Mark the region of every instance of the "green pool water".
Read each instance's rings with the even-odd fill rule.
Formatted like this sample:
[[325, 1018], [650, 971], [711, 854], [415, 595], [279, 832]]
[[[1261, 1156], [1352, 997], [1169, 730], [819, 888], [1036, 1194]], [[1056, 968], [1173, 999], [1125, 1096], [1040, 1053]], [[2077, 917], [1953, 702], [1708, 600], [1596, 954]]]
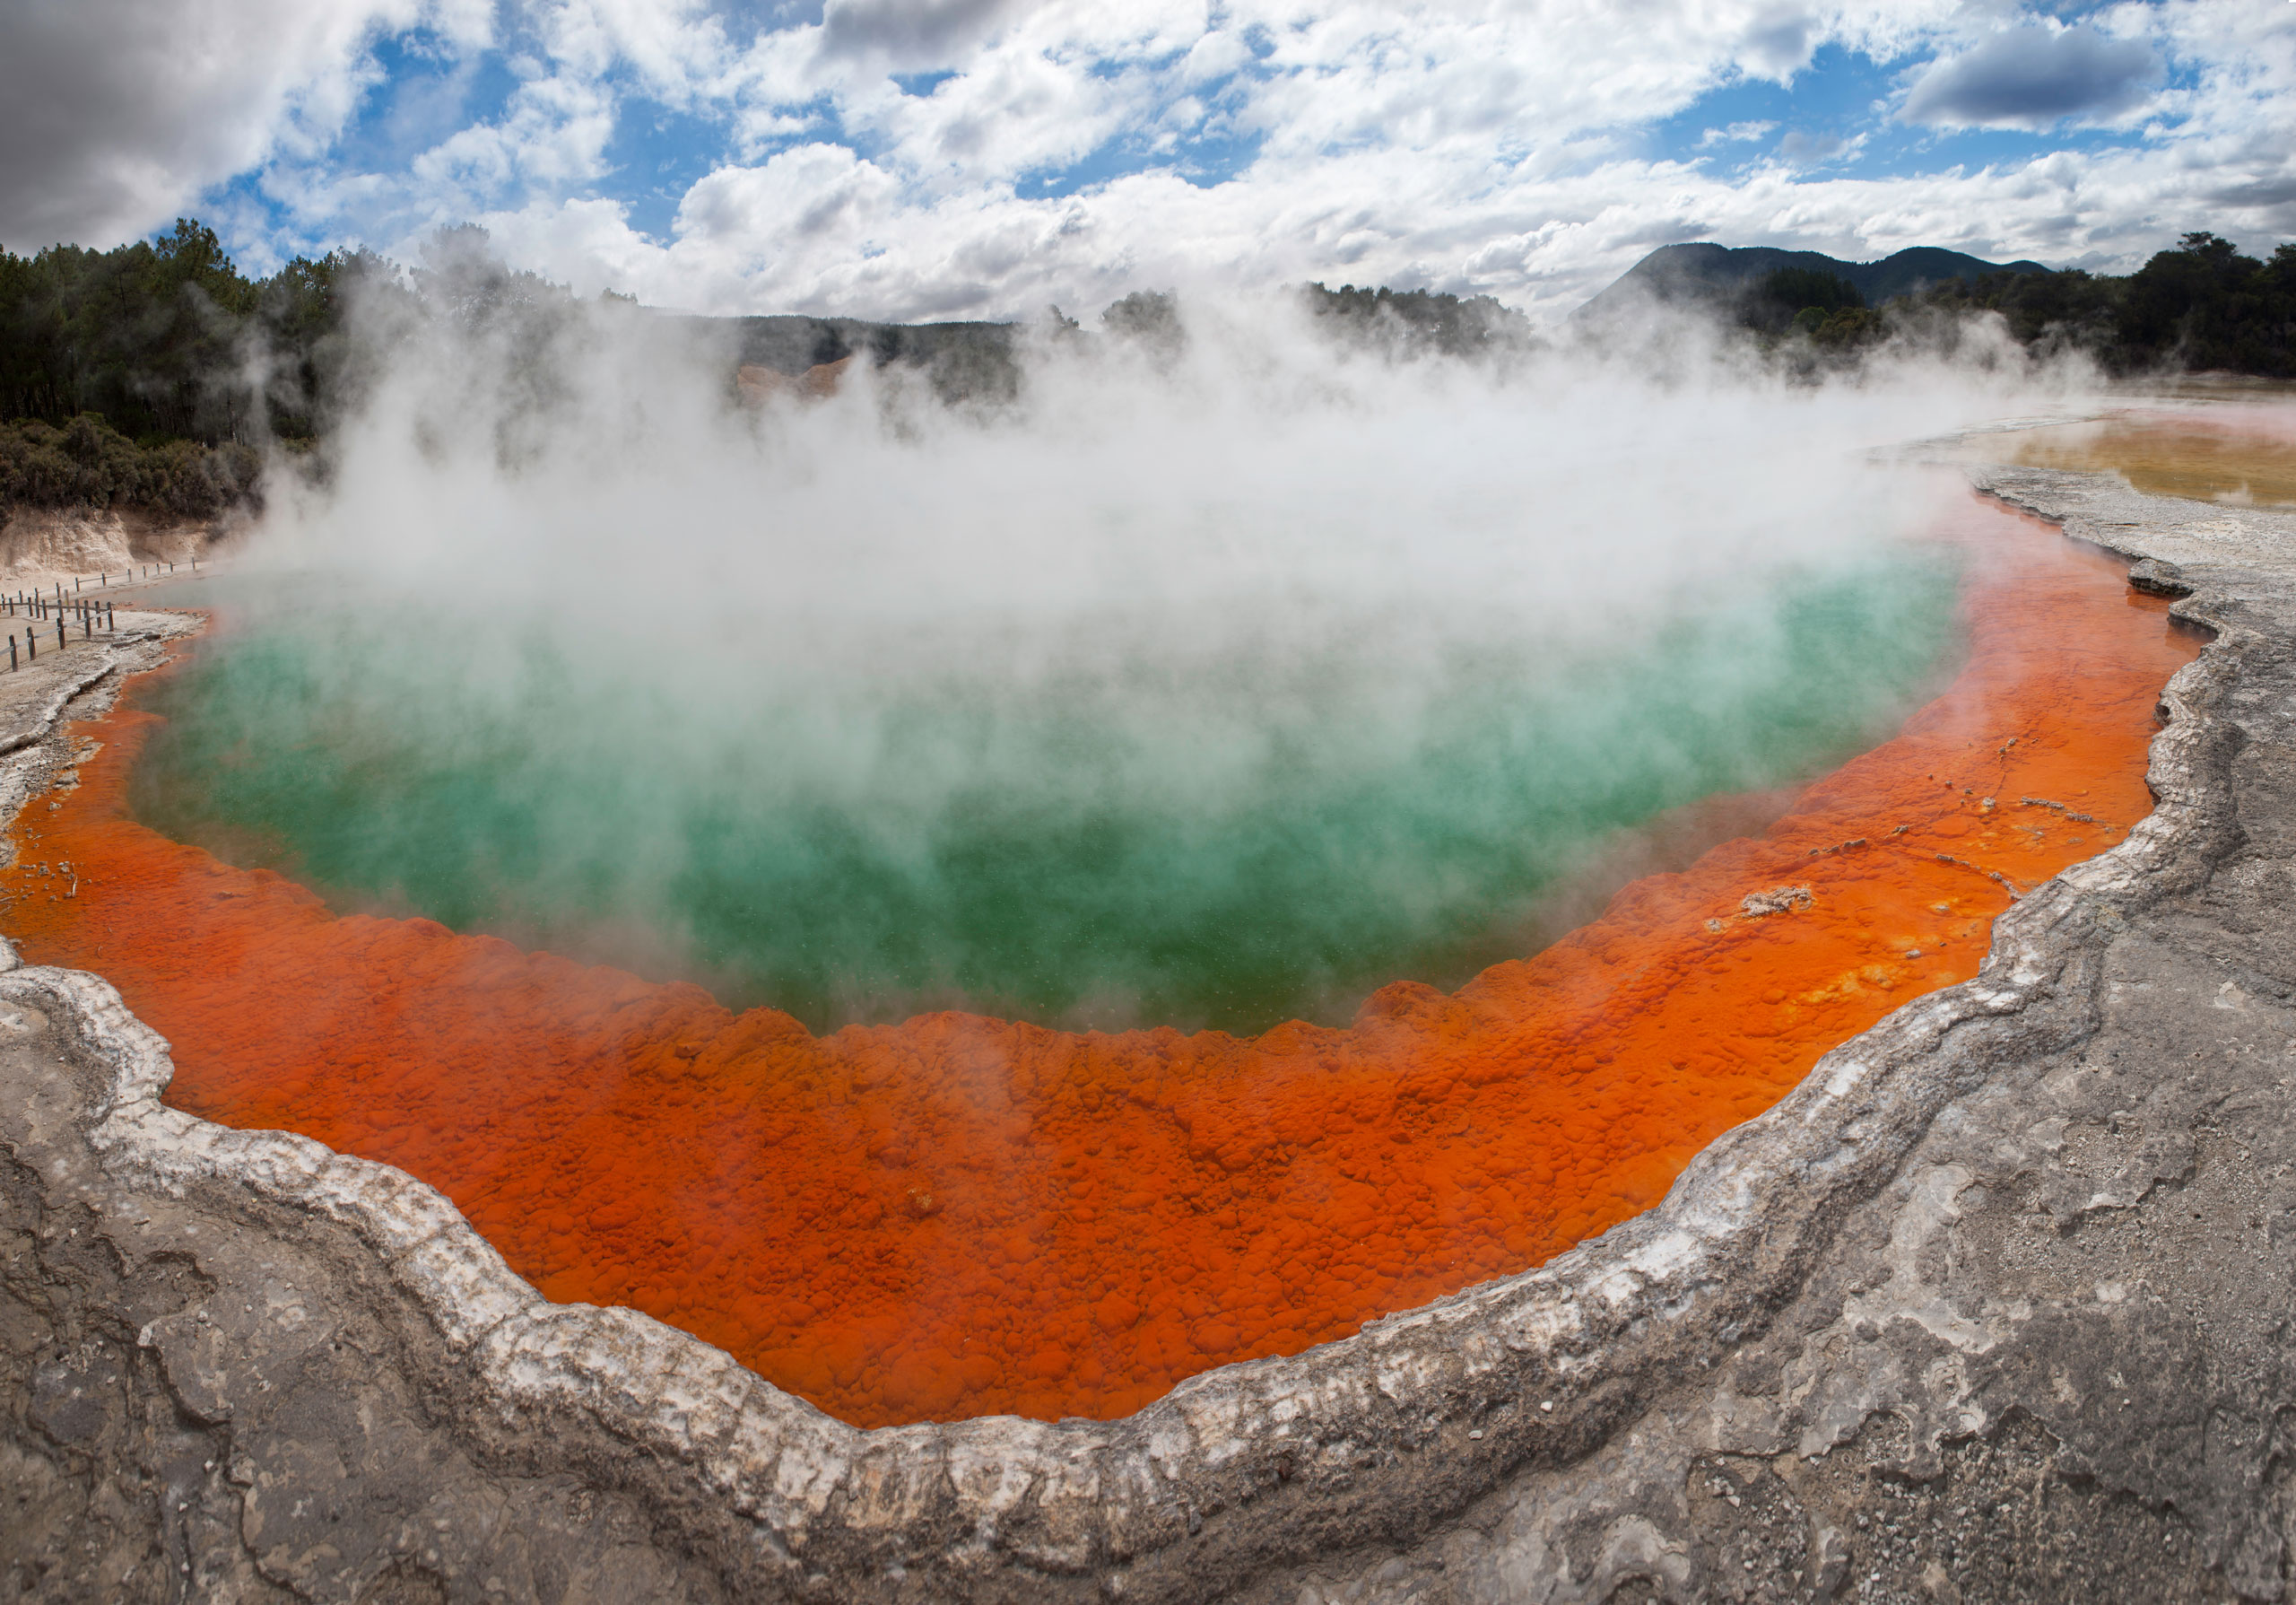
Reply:
[[413, 913], [664, 977], [700, 979], [729, 1004], [772, 1003], [818, 1029], [950, 1005], [1065, 1025], [1179, 1024], [1253, 1031], [1293, 1016], [1344, 1023], [1365, 993], [1399, 978], [1453, 988], [1492, 962], [1522, 955], [1526, 912], [1617, 833], [1704, 796], [1790, 784], [1873, 743], [1938, 686], [1958, 651], [1954, 574], [1938, 557], [1894, 549], [1823, 571], [1791, 572], [1674, 606], [1651, 626], [1561, 649], [1535, 632], [1421, 632], [1400, 655], [1342, 629], [1318, 645], [1259, 651], [1248, 641], [1099, 655], [1086, 667], [962, 658], [823, 670], [797, 654], [661, 645], [659, 660], [582, 650], [544, 623], [313, 599], [236, 610], [150, 702], [168, 720], [135, 773], [130, 808], [143, 821], [238, 863], [283, 868], [342, 908]]

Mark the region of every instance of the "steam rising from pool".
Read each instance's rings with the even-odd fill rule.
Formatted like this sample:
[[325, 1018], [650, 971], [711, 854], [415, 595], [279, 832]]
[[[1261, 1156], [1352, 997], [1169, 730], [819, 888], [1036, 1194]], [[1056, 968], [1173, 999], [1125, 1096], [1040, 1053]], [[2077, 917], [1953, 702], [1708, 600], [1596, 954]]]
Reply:
[[1889, 386], [1787, 390], [1707, 364], [1665, 386], [1561, 357], [1498, 371], [1381, 360], [1319, 345], [1263, 308], [1200, 314], [1178, 361], [1114, 342], [1056, 341], [1033, 353], [1021, 398], [993, 409], [942, 406], [897, 375], [856, 374], [833, 400], [747, 412], [728, 403], [723, 353], [666, 346], [657, 325], [616, 310], [548, 330], [414, 334], [345, 443], [330, 487], [286, 510], [214, 639], [157, 704], [173, 720], [138, 770], [135, 811], [171, 835], [291, 869], [342, 905], [416, 912], [786, 1007], [816, 1028], [951, 1005], [1062, 1024], [1264, 1026], [1292, 1015], [1343, 1022], [1370, 989], [1404, 977], [1450, 987], [1524, 946], [1537, 901], [1618, 832], [1704, 795], [1787, 784], [1866, 745], [1934, 687], [1953, 649], [1952, 573], [1905, 536], [1928, 499], [1878, 488], [1859, 449], [1948, 426], [1998, 400], [1942, 371], [1908, 371]]

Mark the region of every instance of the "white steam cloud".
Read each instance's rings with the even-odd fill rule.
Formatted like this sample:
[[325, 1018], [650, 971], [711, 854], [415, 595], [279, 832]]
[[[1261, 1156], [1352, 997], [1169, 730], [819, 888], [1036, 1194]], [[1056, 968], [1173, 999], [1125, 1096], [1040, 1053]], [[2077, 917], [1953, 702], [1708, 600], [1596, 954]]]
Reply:
[[[1659, 328], [1629, 355], [1549, 351], [1498, 363], [1407, 360], [1323, 337], [1291, 301], [1192, 306], [1180, 345], [1053, 331], [1025, 340], [1016, 397], [944, 406], [912, 369], [854, 366], [828, 399], [736, 403], [728, 346], [631, 307], [564, 308], [471, 335], [417, 327], [339, 441], [326, 486], [275, 501], [260, 562], [349, 579], [361, 622], [311, 626], [342, 644], [320, 699], [420, 719], [429, 748], [534, 751], [513, 856], [535, 842], [549, 894], [514, 887], [466, 918], [580, 949], [565, 910], [654, 929], [659, 951], [607, 946], [598, 955], [707, 978], [742, 968], [743, 930], [843, 920], [848, 881], [883, 929], [841, 936], [884, 962], [822, 958], [816, 1019], [1004, 996], [968, 969], [967, 945], [987, 941], [1031, 974], [1171, 915], [1170, 951], [1195, 950], [1246, 906], [1315, 900], [1343, 882], [1363, 901], [1319, 929], [1266, 937], [1317, 948], [1292, 981], [1343, 1019], [1376, 959], [1348, 955], [1349, 931], [1392, 916], [1391, 948], [1432, 952], [1451, 926], [1511, 918], [1482, 881], [1509, 856], [1578, 853], [1587, 830], [1714, 789], [1778, 784], [1755, 714], [1800, 661], [1785, 598], [1832, 576], [1886, 576], [1952, 487], [1871, 466], [1871, 450], [2063, 397], [2062, 383], [2013, 367], [1902, 355], [1833, 383], [1789, 383], [1742, 364], [1690, 324]], [[1164, 1006], [1167, 957], [1121, 962], [1043, 1007], [1057, 1018], [1123, 1023]], [[1614, 666], [1702, 641], [1655, 711]], [[1130, 912], [1089, 907], [1100, 862], [1125, 864]], [[1556, 820], [1552, 843], [1514, 814], [1526, 788]], [[932, 912], [961, 882], [969, 912]]]
[[624, 308], [586, 309], [543, 344], [502, 337], [409, 343], [362, 416], [344, 431], [327, 490], [286, 500], [270, 520], [271, 552], [357, 571], [391, 587], [550, 611], [611, 647], [653, 648], [682, 660], [837, 663], [855, 672], [967, 673], [992, 660], [1021, 671], [1076, 662], [1376, 643], [1424, 631], [1423, 647], [1498, 637], [1563, 642], [1646, 628], [1710, 586], [1741, 584], [1918, 528], [1930, 509], [1921, 495], [1881, 487], [1866, 452], [2009, 411], [2063, 403], [2063, 379], [1912, 359], [1839, 383], [1790, 384], [1733, 362], [1689, 322], [1662, 331], [1665, 379], [1576, 353], [1532, 357], [1505, 367], [1388, 359], [1317, 337], [1288, 301], [1191, 309], [1192, 336], [1177, 362], [1108, 337], [1023, 342], [1024, 390], [1011, 405], [940, 406], [909, 371], [855, 368], [831, 399], [733, 406], [729, 354]]

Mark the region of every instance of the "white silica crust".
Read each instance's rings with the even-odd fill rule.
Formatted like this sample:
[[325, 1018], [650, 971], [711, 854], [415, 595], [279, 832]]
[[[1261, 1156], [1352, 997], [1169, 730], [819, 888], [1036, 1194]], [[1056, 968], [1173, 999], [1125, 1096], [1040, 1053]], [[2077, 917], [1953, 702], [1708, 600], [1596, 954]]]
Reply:
[[[2171, 680], [2147, 771], [2159, 807], [2123, 843], [2028, 894], [1996, 922], [1993, 947], [1978, 979], [1918, 999], [1821, 1060], [1800, 1087], [1696, 1156], [1659, 1205], [1541, 1266], [1373, 1322], [1353, 1338], [1198, 1375], [1131, 1417], [1106, 1422], [997, 1417], [860, 1431], [782, 1391], [712, 1346], [630, 1309], [552, 1304], [511, 1270], [442, 1194], [404, 1173], [285, 1132], [231, 1130], [165, 1107], [170, 1049], [98, 975], [33, 965], [0, 973], [0, 998], [47, 1010], [110, 1079], [85, 1119], [108, 1171], [120, 1184], [167, 1193], [223, 1188], [347, 1226], [468, 1366], [474, 1387], [504, 1418], [586, 1417], [640, 1454], [682, 1466], [742, 1517], [789, 1578], [898, 1565], [1097, 1578], [1104, 1590], [1185, 1598], [1189, 1577], [1244, 1574], [1335, 1543], [1421, 1530], [1525, 1467], [1583, 1454], [1657, 1378], [1710, 1363], [1790, 1290], [1845, 1209], [1886, 1182], [1935, 1115], [2006, 1054], [2031, 1055], [2080, 1029], [2086, 996], [2075, 973], [2121, 906], [2182, 885], [2219, 812], [2194, 777], [2226, 671], [2213, 648]], [[1979, 486], [2044, 504], [2031, 470], [1981, 476]], [[32, 742], [105, 664], [8, 744]], [[2179, 605], [2180, 615], [2212, 624], [2205, 592]], [[2195, 528], [2162, 544], [2191, 557], [2204, 536]]]

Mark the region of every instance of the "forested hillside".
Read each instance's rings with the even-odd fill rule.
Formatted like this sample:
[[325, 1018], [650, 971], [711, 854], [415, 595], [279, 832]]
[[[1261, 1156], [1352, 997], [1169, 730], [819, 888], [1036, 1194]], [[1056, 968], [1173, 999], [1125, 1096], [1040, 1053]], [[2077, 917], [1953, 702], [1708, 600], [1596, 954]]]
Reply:
[[[171, 233], [104, 252], [61, 244], [28, 257], [0, 252], [0, 414], [60, 424], [83, 413], [96, 412], [129, 437], [194, 440], [211, 445], [271, 435], [307, 439], [318, 429], [317, 405], [339, 338], [343, 282], [380, 260], [341, 252], [318, 260], [299, 257], [268, 279], [250, 280], [239, 273], [211, 229], [180, 219]], [[251, 362], [250, 337], [257, 337], [266, 361]]]
[[1398, 291], [1348, 284], [1334, 292], [1319, 282], [1308, 284], [1303, 292], [1309, 311], [1323, 327], [1342, 337], [1407, 352], [1431, 352], [1453, 357], [1529, 349], [1541, 345], [1526, 317], [1488, 295], [1467, 298], [1421, 290]]
[[[207, 227], [181, 219], [169, 233], [104, 252], [61, 244], [26, 257], [0, 250], [0, 506], [135, 507], [194, 519], [259, 499], [265, 450], [309, 450], [359, 399], [382, 364], [375, 328], [508, 327], [535, 334], [575, 312], [570, 291], [500, 263], [479, 229], [443, 230], [413, 274], [361, 250], [297, 258], [265, 279], [241, 275]], [[2118, 375], [2207, 370], [2296, 379], [2296, 243], [2256, 258], [2212, 233], [2194, 232], [2125, 278], [2018, 263], [2000, 271], [1954, 253], [1910, 251], [1866, 266], [1802, 254], [1678, 247], [1642, 277], [1668, 288], [1667, 299], [1704, 304], [1788, 363], [1848, 363], [1894, 335], [1952, 336], [1973, 314], [1998, 314], [2016, 339], [2038, 353], [2080, 350]], [[648, 312], [668, 339], [724, 344], [728, 368], [752, 362], [794, 371], [850, 353], [918, 367], [945, 396], [1008, 397], [1017, 385], [1010, 325], [903, 326], [810, 318], [700, 318]], [[1397, 353], [1475, 358], [1516, 355], [1541, 345], [1526, 318], [1491, 298], [1315, 283], [1301, 289], [1315, 324], [1335, 337]], [[1113, 336], [1181, 339], [1171, 297], [1142, 294], [1120, 301], [1102, 320]], [[1883, 299], [1918, 268], [1957, 274]], [[347, 310], [362, 298], [400, 316], [352, 320]]]
[[26, 257], [0, 251], [0, 504], [137, 506], [204, 518], [256, 493], [263, 444], [308, 444], [326, 427], [352, 361], [342, 316], [345, 295], [360, 276], [390, 277], [381, 259], [359, 252], [294, 260], [267, 279], [249, 279], [239, 272], [209, 228], [180, 219], [170, 233], [104, 252], [61, 244]]
[[1916, 310], [1952, 315], [1979, 310], [1999, 313], [2020, 340], [2031, 345], [2056, 342], [2088, 349], [2112, 372], [2126, 374], [2160, 370], [2216, 371], [2278, 378], [2296, 378], [2296, 243], [2280, 243], [2268, 258], [2250, 257], [2213, 233], [2187, 233], [2178, 249], [2159, 253], [2136, 273], [2121, 279], [2072, 270], [2039, 275], [1997, 275], [1933, 287], [1913, 300]]
[[2084, 271], [2002, 271], [1936, 283], [1874, 307], [1845, 278], [1796, 269], [1779, 270], [1755, 282], [1730, 304], [1738, 325], [1773, 343], [1805, 336], [1815, 350], [1849, 359], [1895, 334], [1949, 331], [1972, 313], [1997, 313], [2017, 341], [2040, 354], [2078, 350], [2118, 377], [2178, 371], [2221, 371], [2274, 378], [2296, 378], [2296, 243], [2281, 243], [2268, 258], [2250, 257], [2214, 234], [2194, 231], [2127, 276], [2096, 275]]
[[1621, 312], [1631, 314], [1648, 302], [1709, 307], [1742, 301], [1752, 286], [1779, 283], [1784, 275], [1844, 281], [1864, 304], [1878, 305], [1935, 283], [1992, 274], [2048, 273], [2040, 263], [2024, 260], [2002, 264], [1938, 248], [1911, 247], [1874, 262], [1851, 262], [1812, 251], [1761, 247], [1728, 248], [1710, 241], [1663, 246], [1652, 251], [1573, 314], [1573, 321], [1598, 323]]
[[[512, 364], [542, 353], [579, 305], [568, 288], [503, 265], [479, 228], [443, 229], [426, 244], [423, 266], [408, 271], [363, 250], [296, 258], [266, 279], [241, 275], [208, 227], [180, 219], [170, 233], [103, 252], [61, 244], [26, 257], [0, 250], [0, 512], [9, 506], [136, 508], [195, 519], [258, 499], [264, 450], [309, 451], [361, 401], [395, 347], [424, 327], [450, 335], [485, 331]], [[723, 361], [730, 397], [736, 365], [753, 362], [794, 371], [860, 350], [874, 362], [916, 367], [944, 396], [1013, 389], [1008, 326], [988, 324], [891, 325], [842, 318], [684, 317], [628, 305], [628, 315], [646, 318], [667, 357], [700, 341]]]

